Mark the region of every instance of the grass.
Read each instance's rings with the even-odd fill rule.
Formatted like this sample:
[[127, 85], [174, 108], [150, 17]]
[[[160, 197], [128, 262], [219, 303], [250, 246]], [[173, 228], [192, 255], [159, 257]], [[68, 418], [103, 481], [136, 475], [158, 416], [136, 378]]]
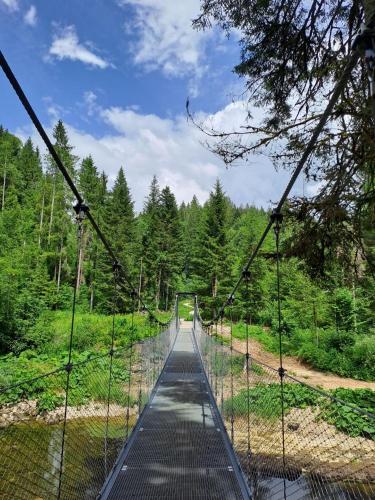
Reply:
[[[267, 350], [274, 353], [278, 352], [278, 342], [276, 338], [272, 336], [269, 332], [265, 331], [263, 327], [258, 325], [248, 325], [249, 336], [259, 341], [265, 348]], [[232, 329], [233, 337], [239, 340], [246, 341], [246, 325], [243, 323], [234, 323]]]

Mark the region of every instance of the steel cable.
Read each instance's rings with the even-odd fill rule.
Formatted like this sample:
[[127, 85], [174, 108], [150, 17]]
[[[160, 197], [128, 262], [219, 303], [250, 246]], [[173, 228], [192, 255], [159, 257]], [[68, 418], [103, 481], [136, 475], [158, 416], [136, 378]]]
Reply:
[[105, 433], [104, 465], [105, 477], [107, 477], [109, 471], [108, 464], [108, 439], [109, 423], [109, 419], [111, 396], [112, 383], [113, 365], [114, 346], [115, 338], [115, 320], [117, 311], [118, 299], [118, 270], [117, 263], [113, 262], [113, 291], [112, 314], [111, 344], [110, 355], [109, 376], [108, 385], [107, 408], [106, 416]]
[[62, 439], [60, 461], [60, 465], [58, 485], [58, 492], [57, 496], [58, 500], [61, 498], [62, 479], [64, 462], [64, 456], [66, 433], [67, 416], [69, 400], [70, 377], [72, 369], [72, 355], [75, 318], [77, 294], [77, 290], [79, 285], [80, 275], [80, 270], [79, 261], [81, 252], [83, 231], [83, 222], [85, 215], [85, 210], [84, 205], [78, 204], [75, 208], [77, 214], [76, 219], [78, 225], [77, 230], [77, 244], [76, 267], [76, 278], [74, 286], [72, 306], [71, 325], [70, 332], [68, 354], [68, 362], [66, 365], [67, 376], [66, 376], [65, 399], [64, 414], [62, 434]]
[[133, 357], [133, 352], [134, 330], [134, 318], [136, 298], [137, 296], [131, 291], [132, 303], [131, 325], [130, 342], [129, 365], [128, 372], [129, 370], [128, 377], [127, 399], [126, 422], [126, 441], [128, 440], [129, 434], [130, 407], [131, 399], [131, 384], [133, 365], [132, 367]]
[[249, 476], [251, 479], [251, 448], [250, 425], [250, 360], [249, 337], [250, 311], [250, 300], [249, 287], [250, 275], [249, 271], [246, 271], [246, 275], [244, 276], [245, 288], [245, 300], [246, 304], [245, 321], [246, 348], [246, 374], [247, 406], [247, 460], [248, 466]]
[[285, 445], [285, 418], [284, 381], [285, 371], [283, 367], [283, 358], [282, 335], [281, 301], [280, 286], [280, 233], [283, 217], [280, 212], [273, 212], [272, 222], [274, 223], [274, 228], [276, 247], [276, 274], [277, 296], [277, 311], [278, 327], [279, 349], [279, 369], [278, 371], [280, 379], [281, 416], [281, 427], [282, 449], [283, 473], [284, 499], [286, 500], [286, 468]]
[[230, 418], [231, 434], [231, 440], [233, 446], [234, 444], [234, 379], [233, 348], [233, 313], [232, 309], [233, 301], [233, 296], [228, 303], [229, 308], [230, 324], [230, 386], [231, 414]]

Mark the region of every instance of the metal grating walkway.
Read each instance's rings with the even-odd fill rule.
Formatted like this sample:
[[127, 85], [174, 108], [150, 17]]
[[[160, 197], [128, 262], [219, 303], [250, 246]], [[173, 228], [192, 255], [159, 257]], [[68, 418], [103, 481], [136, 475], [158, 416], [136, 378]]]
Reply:
[[121, 499], [186, 500], [200, 499], [211, 500], [237, 500], [249, 498], [246, 486], [215, 404], [204, 372], [191, 329], [183, 328], [178, 334], [175, 344], [157, 384], [149, 406], [145, 409], [129, 442], [101, 497], [103, 499], [117, 500]]

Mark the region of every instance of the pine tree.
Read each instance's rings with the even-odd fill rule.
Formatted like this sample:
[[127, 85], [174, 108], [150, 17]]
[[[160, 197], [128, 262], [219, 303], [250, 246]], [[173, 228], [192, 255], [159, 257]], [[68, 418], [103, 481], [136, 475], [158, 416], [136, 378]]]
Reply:
[[160, 188], [156, 176], [154, 176], [151, 183], [149, 195], [146, 200], [141, 223], [142, 238], [141, 245], [141, 257], [143, 258], [144, 270], [144, 286], [150, 299], [154, 301], [156, 309], [159, 309], [160, 287], [160, 281], [161, 277], [159, 268], [160, 256], [160, 243], [162, 238], [161, 229], [161, 225], [160, 210], [161, 206], [160, 199]]
[[[69, 188], [66, 184], [53, 159], [47, 155], [48, 170], [47, 168], [47, 181], [45, 201], [44, 203], [47, 208], [45, 216], [47, 228], [42, 232], [42, 248], [46, 249], [50, 255], [49, 262], [49, 271], [56, 284], [57, 293], [59, 292], [63, 273], [69, 273], [75, 268], [75, 264], [69, 262], [70, 258], [74, 260], [75, 252], [74, 245], [68, 249], [68, 241], [69, 231], [73, 214], [72, 210], [73, 196]], [[54, 128], [53, 135], [55, 142], [55, 148], [65, 167], [74, 180], [76, 176], [75, 167], [78, 158], [72, 154], [73, 147], [69, 143], [68, 137], [64, 125], [60, 119]]]
[[[93, 304], [94, 285], [93, 280], [93, 270], [97, 252], [97, 238], [89, 222], [86, 219], [83, 224], [83, 230], [81, 242], [81, 251], [79, 255], [79, 279], [76, 283], [78, 292], [81, 284], [87, 284], [90, 291], [90, 310], [92, 310]], [[79, 174], [79, 184], [80, 190], [84, 198], [85, 202], [89, 207], [91, 212], [94, 216], [99, 206], [100, 184], [99, 174], [91, 156], [83, 158]]]
[[[113, 301], [113, 274], [112, 263], [109, 258], [108, 254], [101, 241], [95, 236], [93, 243], [94, 249], [89, 269], [90, 275], [90, 282], [89, 307], [91, 312], [94, 308], [100, 312], [109, 313], [112, 311]], [[107, 216], [109, 212], [109, 205], [110, 195], [107, 188], [108, 180], [106, 174], [102, 172], [99, 180], [98, 201], [98, 205], [95, 209], [95, 216], [100, 228], [109, 238], [109, 232], [111, 228], [107, 226]]]
[[230, 268], [227, 244], [228, 203], [219, 180], [217, 180], [211, 193], [208, 201], [205, 206], [206, 219], [205, 222], [205, 229], [201, 243], [202, 253], [200, 261], [200, 275], [204, 278], [205, 284], [204, 288], [199, 290], [201, 295], [216, 309], [222, 303], [230, 283], [231, 270]]
[[184, 261], [183, 268], [186, 279], [189, 284], [188, 289], [193, 292], [195, 291], [194, 276], [196, 280], [200, 266], [201, 249], [200, 245], [204, 238], [204, 216], [203, 209], [200, 205], [196, 196], [194, 195], [190, 204], [184, 209], [181, 207], [183, 230], [183, 241]]
[[167, 185], [162, 191], [160, 197], [160, 218], [162, 239], [160, 239], [159, 262], [158, 294], [162, 301], [163, 306], [167, 310], [173, 295], [176, 290], [182, 272], [183, 260], [182, 237], [182, 229], [175, 197]]
[[125, 271], [129, 275], [131, 274], [133, 259], [134, 233], [134, 206], [124, 172], [123, 168], [121, 167], [116, 178], [112, 192], [110, 194], [106, 219], [107, 228], [116, 253], [125, 267]]
[[2, 132], [0, 146], [0, 171], [1, 193], [0, 201], [2, 212], [7, 207], [11, 208], [17, 204], [21, 195], [20, 190], [20, 181], [21, 183], [20, 173], [17, 167], [17, 161], [22, 145], [20, 140], [5, 130]]

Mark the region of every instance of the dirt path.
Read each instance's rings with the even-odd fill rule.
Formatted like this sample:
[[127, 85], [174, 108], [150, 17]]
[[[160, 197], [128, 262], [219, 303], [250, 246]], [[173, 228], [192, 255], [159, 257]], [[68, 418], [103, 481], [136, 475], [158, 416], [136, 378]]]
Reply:
[[[315, 370], [308, 365], [291, 356], [284, 356], [283, 361], [284, 367], [289, 375], [300, 379], [305, 382], [314, 386], [318, 386], [327, 389], [333, 389], [339, 387], [353, 389], [363, 388], [375, 390], [375, 382], [371, 382], [361, 381]], [[251, 337], [250, 342], [250, 353], [255, 359], [277, 369], [279, 366], [279, 361], [278, 356], [265, 350], [261, 343]], [[233, 346], [238, 352], [246, 353], [246, 342], [234, 338]], [[223, 326], [223, 337], [229, 337], [229, 328]]]

